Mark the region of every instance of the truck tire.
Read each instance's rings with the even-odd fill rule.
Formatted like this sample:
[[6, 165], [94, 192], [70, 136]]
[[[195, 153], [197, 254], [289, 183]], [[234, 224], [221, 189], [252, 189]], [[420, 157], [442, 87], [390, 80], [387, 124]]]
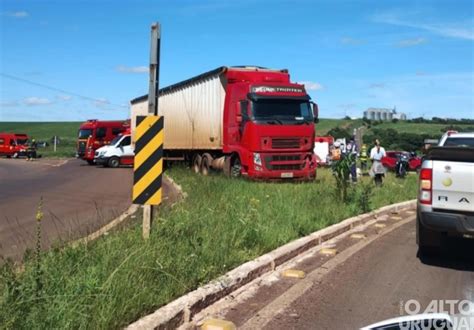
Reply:
[[111, 157], [108, 161], [108, 167], [115, 168], [119, 167], [120, 163], [120, 159], [117, 157]]
[[429, 229], [424, 226], [421, 222], [418, 215], [417, 217], [416, 222], [416, 230], [417, 230], [416, 234], [419, 251], [420, 255], [427, 256], [434, 255], [438, 253], [442, 243], [442, 234]]
[[87, 160], [87, 163], [92, 166], [93, 165], [95, 164], [93, 160]]
[[193, 159], [192, 166], [192, 171], [197, 174], [200, 173], [201, 167], [202, 158], [201, 155], [197, 154], [196, 154]]
[[213, 160], [211, 155], [207, 153], [206, 153], [202, 156], [201, 167], [201, 174], [205, 176], [209, 175], [210, 171], [211, 173], [211, 168], [212, 160]]
[[241, 162], [239, 156], [235, 156], [235, 157], [232, 162], [231, 171], [231, 177], [232, 177], [236, 178], [241, 176], [241, 172], [242, 168]]

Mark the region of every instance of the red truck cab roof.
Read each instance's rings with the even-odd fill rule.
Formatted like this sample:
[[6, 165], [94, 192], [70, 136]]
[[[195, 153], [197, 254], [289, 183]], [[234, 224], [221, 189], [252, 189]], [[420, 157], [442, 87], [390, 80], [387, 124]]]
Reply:
[[80, 129], [87, 129], [87, 128], [91, 129], [96, 128], [100, 126], [111, 127], [123, 126], [125, 127], [130, 126], [130, 120], [105, 121], [94, 119], [90, 119], [80, 125]]

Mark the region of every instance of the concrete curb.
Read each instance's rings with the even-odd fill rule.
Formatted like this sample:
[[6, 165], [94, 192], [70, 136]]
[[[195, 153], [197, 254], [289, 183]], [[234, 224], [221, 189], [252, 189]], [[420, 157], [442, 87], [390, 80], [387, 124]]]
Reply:
[[108, 232], [115, 227], [124, 221], [128, 217], [132, 215], [139, 209], [139, 205], [132, 204], [126, 211], [116, 218], [110, 222], [93, 233], [87, 236], [74, 241], [69, 244], [73, 247], [76, 247], [82, 244], [85, 244], [94, 240], [98, 238]]
[[[85, 244], [94, 240], [105, 234], [115, 227], [120, 224], [128, 217], [134, 214], [141, 207], [138, 205], [132, 204], [126, 211], [116, 218], [93, 233], [85, 237], [76, 240], [70, 243], [71, 247], [76, 247], [81, 244]], [[176, 183], [173, 179], [165, 174], [165, 178], [169, 181], [182, 197], [182, 198], [186, 198], [187, 194], [183, 191], [181, 186]]]
[[191, 292], [158, 309], [153, 313], [146, 316], [129, 325], [126, 329], [174, 329], [191, 320], [193, 316], [203, 309], [246, 284], [266, 273], [272, 271], [278, 266], [300, 254], [337, 236], [384, 214], [415, 206], [417, 200], [412, 200], [383, 207], [375, 211], [347, 219], [341, 222], [313, 233], [305, 237], [300, 238], [255, 259], [245, 263], [206, 285]]

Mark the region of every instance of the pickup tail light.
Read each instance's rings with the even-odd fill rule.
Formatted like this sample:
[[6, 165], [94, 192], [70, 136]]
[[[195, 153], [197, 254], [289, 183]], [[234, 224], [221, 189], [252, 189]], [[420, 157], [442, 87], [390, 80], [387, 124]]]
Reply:
[[432, 203], [432, 169], [424, 168], [420, 170], [420, 193], [419, 197], [420, 203], [425, 204], [431, 205]]

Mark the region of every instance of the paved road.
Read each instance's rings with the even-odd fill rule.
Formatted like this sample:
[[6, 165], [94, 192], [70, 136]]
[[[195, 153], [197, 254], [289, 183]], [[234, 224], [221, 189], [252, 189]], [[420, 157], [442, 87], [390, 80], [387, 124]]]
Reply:
[[[44, 248], [51, 246], [55, 241], [81, 237], [97, 229], [125, 211], [131, 203], [132, 169], [128, 168], [113, 169], [89, 166], [85, 162], [75, 159], [65, 160], [52, 160], [44, 159], [33, 162], [16, 159], [0, 159], [0, 255], [17, 259], [22, 256], [26, 248], [34, 246], [35, 238], [35, 212], [41, 196], [44, 201], [44, 218], [42, 224], [42, 242]], [[168, 194], [170, 187], [168, 183], [164, 182], [164, 196]]]
[[[363, 241], [347, 238], [335, 244], [340, 253], [334, 257], [314, 256], [297, 265], [296, 268], [305, 270], [308, 276], [302, 280], [280, 278], [268, 285], [261, 285], [254, 295], [232, 304], [213, 315], [233, 321], [240, 329], [354, 329], [390, 318], [406, 315], [405, 307], [412, 308], [416, 305], [404, 305], [411, 299], [418, 300], [422, 312], [432, 300], [447, 299], [474, 301], [474, 241], [448, 241], [441, 255], [435, 258], [418, 258], [415, 240], [415, 222], [411, 220], [382, 236], [379, 231], [369, 228], [365, 233], [370, 244], [363, 246]], [[323, 268], [330, 267], [328, 262], [341, 257], [350, 250], [357, 251], [347, 259], [338, 264], [322, 277], [312, 275]], [[387, 220], [387, 232], [394, 220]], [[413, 214], [404, 214], [403, 218], [413, 218]], [[358, 251], [356, 244], [362, 246]]]

